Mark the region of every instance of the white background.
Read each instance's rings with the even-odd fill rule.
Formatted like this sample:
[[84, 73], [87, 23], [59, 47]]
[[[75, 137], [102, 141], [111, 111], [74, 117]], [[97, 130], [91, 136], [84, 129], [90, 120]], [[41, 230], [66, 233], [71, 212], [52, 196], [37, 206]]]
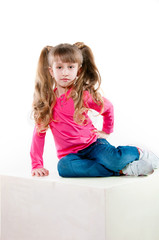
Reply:
[[[29, 152], [34, 125], [34, 121], [30, 119], [31, 109], [34, 87], [34, 82], [37, 63], [41, 49], [47, 45], [55, 45], [66, 42], [73, 44], [78, 41], [82, 41], [92, 48], [96, 61], [98, 67], [102, 77], [102, 89], [105, 96], [113, 103], [115, 111], [115, 126], [114, 133], [110, 136], [109, 140], [114, 146], [132, 144], [142, 146], [146, 146], [159, 155], [159, 89], [158, 85], [159, 79], [159, 0], [101, 0], [95, 1], [55, 0], [29, 0], [25, 1], [15, 0], [4, 0], [0, 4], [0, 78], [0, 172], [5, 173], [30, 173], [31, 169], [31, 164]], [[56, 165], [57, 161], [53, 138], [50, 131], [47, 132], [44, 157], [45, 161], [45, 167], [52, 171], [56, 171]], [[94, 121], [99, 125], [100, 121]]]

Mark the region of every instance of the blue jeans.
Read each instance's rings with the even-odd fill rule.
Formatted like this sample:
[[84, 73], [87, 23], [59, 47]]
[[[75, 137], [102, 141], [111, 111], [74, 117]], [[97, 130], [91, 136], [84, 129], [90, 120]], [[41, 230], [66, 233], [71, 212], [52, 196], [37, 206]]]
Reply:
[[119, 172], [129, 163], [139, 159], [139, 153], [137, 147], [127, 146], [120, 146], [116, 148], [109, 143], [106, 139], [97, 139], [97, 141], [92, 144], [88, 147], [75, 153], [68, 154], [68, 155], [60, 159], [58, 163], [58, 171], [60, 176], [65, 177], [99, 177], [120, 176]]

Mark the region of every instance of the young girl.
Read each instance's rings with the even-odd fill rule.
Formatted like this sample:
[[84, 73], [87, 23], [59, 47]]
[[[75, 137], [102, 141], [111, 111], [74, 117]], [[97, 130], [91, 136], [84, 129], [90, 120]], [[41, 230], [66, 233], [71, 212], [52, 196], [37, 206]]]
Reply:
[[[159, 167], [159, 159], [151, 152], [131, 146], [125, 146], [113, 147], [106, 139], [109, 134], [113, 132], [114, 118], [113, 111], [113, 107], [110, 101], [100, 95], [98, 91], [101, 83], [100, 75], [95, 63], [91, 49], [82, 43], [77, 43], [73, 44], [63, 44], [53, 47], [48, 46], [43, 49], [40, 56], [38, 64], [33, 104], [34, 117], [36, 125], [34, 130], [30, 154], [32, 161], [32, 176], [47, 176], [49, 172], [43, 165], [43, 153], [45, 137], [47, 129], [50, 128], [53, 134], [59, 160], [58, 165], [58, 171], [60, 176], [65, 177], [99, 177], [118, 176], [122, 174], [134, 176], [147, 175], [153, 172], [155, 168]], [[87, 114], [89, 109], [94, 109], [103, 116], [103, 127], [102, 131], [98, 131], [93, 125], [91, 120]]]

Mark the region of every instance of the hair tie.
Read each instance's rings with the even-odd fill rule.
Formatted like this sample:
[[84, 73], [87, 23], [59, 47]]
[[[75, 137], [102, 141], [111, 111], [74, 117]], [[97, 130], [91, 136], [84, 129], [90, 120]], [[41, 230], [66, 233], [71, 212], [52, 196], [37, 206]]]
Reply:
[[74, 44], [72, 44], [78, 47], [79, 49], [83, 49], [85, 46], [86, 45], [82, 42], [77, 42]]
[[46, 48], [48, 51], [48, 52], [54, 47], [50, 46], [46, 46]]

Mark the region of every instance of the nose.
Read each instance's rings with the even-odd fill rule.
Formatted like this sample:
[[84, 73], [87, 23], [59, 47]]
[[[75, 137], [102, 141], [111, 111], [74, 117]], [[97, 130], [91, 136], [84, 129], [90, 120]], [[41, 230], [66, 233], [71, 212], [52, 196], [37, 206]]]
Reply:
[[68, 69], [67, 68], [63, 68], [63, 75], [66, 76], [68, 75]]

